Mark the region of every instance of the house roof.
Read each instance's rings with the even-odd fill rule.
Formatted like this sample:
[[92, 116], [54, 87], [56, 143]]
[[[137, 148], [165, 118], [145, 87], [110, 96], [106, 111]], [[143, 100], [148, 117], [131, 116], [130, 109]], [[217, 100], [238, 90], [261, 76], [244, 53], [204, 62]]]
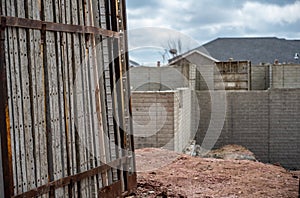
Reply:
[[204, 52], [202, 53], [207, 53], [211, 56], [221, 61], [226, 61], [230, 58], [233, 58], [235, 60], [250, 60], [252, 63], [252, 65], [257, 65], [261, 63], [273, 63], [275, 59], [282, 63], [284, 62], [289, 63], [295, 62], [294, 58], [295, 54], [300, 52], [300, 40], [291, 40], [281, 39], [274, 37], [260, 38], [219, 38], [207, 43], [200, 47], [195, 49]]
[[207, 58], [208, 59], [209, 59], [215, 62], [216, 62], [220, 61], [208, 55], [208, 53], [203, 52], [203, 50], [194, 49], [194, 50], [189, 51], [181, 55], [175, 57], [169, 60], [169, 65], [173, 65], [174, 64], [178, 61], [182, 59], [186, 58], [191, 55], [195, 53], [196, 53]]
[[136, 67], [141, 65], [137, 62], [130, 59], [129, 61], [129, 65], [132, 67]]

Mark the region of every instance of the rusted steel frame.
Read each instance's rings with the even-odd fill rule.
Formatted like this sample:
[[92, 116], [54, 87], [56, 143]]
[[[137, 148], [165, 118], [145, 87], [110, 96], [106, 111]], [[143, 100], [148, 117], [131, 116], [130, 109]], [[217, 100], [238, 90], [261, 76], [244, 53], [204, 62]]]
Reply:
[[99, 190], [98, 195], [98, 197], [112, 198], [119, 197], [122, 195], [122, 183], [120, 180], [116, 182]]
[[128, 189], [124, 192], [122, 192], [122, 185], [121, 181], [118, 181], [114, 183], [109, 186], [107, 186], [101, 189], [98, 193], [98, 197], [112, 198], [119, 197], [125, 197], [133, 192], [136, 187], [137, 187], [136, 183], [137, 175], [135, 174], [131, 174], [133, 175], [129, 175], [127, 179], [128, 181]]
[[138, 174], [134, 173], [131, 175], [128, 174], [127, 181], [128, 182], [127, 187], [127, 194], [128, 194], [132, 193], [137, 186], [137, 175]]
[[128, 134], [130, 139], [130, 148], [129, 148], [132, 153], [133, 164], [132, 171], [135, 172], [136, 170], [135, 160], [134, 147], [134, 135], [132, 129], [133, 129], [132, 114], [131, 97], [130, 80], [129, 63], [128, 44], [127, 25], [126, 0], [121, 0], [122, 2], [122, 13], [123, 19], [124, 37], [125, 40], [124, 45], [125, 45], [124, 54], [126, 60], [125, 60], [127, 80], [127, 93], [129, 97], [128, 100], [129, 116], [130, 116], [129, 121], [129, 123], [128, 123], [131, 130], [131, 131], [128, 132], [131, 134]]
[[31, 197], [35, 197], [48, 193], [52, 189], [56, 189], [61, 188], [70, 184], [76, 182], [83, 180], [83, 179], [91, 177], [104, 172], [107, 171], [113, 167], [116, 167], [122, 164], [127, 164], [130, 159], [128, 156], [121, 158], [109, 163], [105, 164], [102, 165], [93, 169], [80, 173], [57, 180], [44, 185], [26, 192], [19, 195], [14, 196], [14, 198]]
[[101, 35], [103, 36], [110, 37], [119, 38], [119, 33], [101, 28], [90, 26], [86, 26], [76, 25], [66, 24], [56, 23], [44, 21], [21, 18], [6, 16], [1, 16], [1, 21], [3, 17], [4, 18], [6, 19], [6, 25], [10, 27], [14, 27], [31, 29], [42, 30], [42, 26], [45, 25], [46, 27], [46, 31], [63, 32], [70, 33], [91, 34]]
[[[124, 113], [124, 97], [123, 88], [122, 69], [121, 54], [121, 50], [120, 45], [121, 39], [118, 39], [113, 41], [113, 55], [114, 59], [113, 62], [115, 67], [114, 68], [114, 77], [115, 81], [114, 84], [115, 84], [114, 88], [116, 92], [117, 106], [118, 112], [116, 112], [118, 116], [118, 131], [119, 133], [115, 135], [118, 140], [118, 144], [116, 143], [121, 149], [119, 155], [122, 156], [126, 155], [125, 150], [126, 152], [127, 147], [126, 142], [126, 137], [124, 129], [127, 127], [125, 127], [124, 118], [125, 114]], [[118, 0], [111, 0], [111, 8], [110, 6], [111, 12], [111, 27], [113, 31], [120, 32], [119, 23], [120, 17], [119, 8], [118, 10], [119, 4]], [[123, 169], [119, 171], [119, 175], [122, 179], [123, 183], [123, 191], [126, 191], [128, 183], [127, 179], [128, 173], [126, 169], [128, 168], [127, 164], [121, 168]]]
[[10, 122], [8, 102], [8, 95], [7, 74], [6, 76], [7, 69], [5, 57], [5, 37], [6, 23], [6, 19], [1, 18], [0, 41], [0, 96], [1, 100], [0, 101], [0, 130], [1, 140], [2, 162], [3, 174], [5, 197], [11, 197], [13, 194], [13, 175], [12, 154], [11, 142], [10, 129]]
[[[116, 66], [114, 60], [115, 59], [114, 52], [114, 47], [113, 42], [114, 44], [114, 39], [109, 39], [108, 45], [109, 57], [109, 69], [110, 85], [112, 97], [112, 105], [113, 111], [112, 109], [113, 117], [114, 140], [115, 146], [116, 148], [115, 153], [117, 158], [120, 158], [119, 151], [118, 146], [119, 148], [119, 136], [118, 138], [119, 133], [119, 129], [118, 124], [115, 118], [118, 112], [116, 112], [118, 101], [116, 100], [115, 87], [116, 83], [115, 74], [115, 68]], [[112, 23], [112, 19], [116, 17], [111, 7], [114, 5], [114, 2], [110, 0], [105, 0], [106, 23], [106, 28], [109, 30], [115, 31], [117, 30], [113, 29]], [[122, 180], [121, 175], [121, 171], [119, 167], [116, 172], [117, 172], [117, 178], [118, 180]]]

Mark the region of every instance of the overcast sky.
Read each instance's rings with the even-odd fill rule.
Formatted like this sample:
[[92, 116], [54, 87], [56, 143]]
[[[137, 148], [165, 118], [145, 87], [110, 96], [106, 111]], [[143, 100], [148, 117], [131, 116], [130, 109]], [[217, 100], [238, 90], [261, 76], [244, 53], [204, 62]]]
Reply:
[[258, 0], [254, 1], [246, 0], [158, 0], [127, 0], [127, 7], [129, 35], [130, 54], [132, 59], [144, 64], [149, 64], [158, 60], [162, 61], [164, 50], [167, 46], [168, 40], [176, 40], [177, 37], [184, 41], [183, 51], [188, 50], [220, 37], [275, 37], [291, 39], [300, 39], [300, 0]]

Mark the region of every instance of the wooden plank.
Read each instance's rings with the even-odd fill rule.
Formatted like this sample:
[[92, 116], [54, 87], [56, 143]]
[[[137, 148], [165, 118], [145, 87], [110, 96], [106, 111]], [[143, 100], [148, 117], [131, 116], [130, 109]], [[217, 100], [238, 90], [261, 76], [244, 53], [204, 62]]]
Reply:
[[[34, 114], [34, 128], [35, 146], [36, 168], [36, 180], [37, 186], [45, 185], [48, 181], [48, 172], [47, 153], [46, 128], [45, 124], [46, 116], [46, 111], [44, 103], [45, 95], [44, 81], [43, 58], [43, 48], [41, 44], [41, 35], [40, 31], [36, 30], [30, 30], [31, 39], [31, 60], [32, 64], [31, 68], [32, 80], [33, 110]], [[30, 0], [28, 8], [28, 18], [35, 20], [40, 20], [41, 14], [41, 2], [38, 0]], [[42, 195], [41, 198], [47, 198], [49, 195]]]
[[[87, 143], [87, 122], [85, 114], [86, 114], [86, 100], [85, 96], [86, 86], [85, 72], [86, 64], [85, 54], [86, 44], [86, 39], [85, 35], [81, 35], [79, 36], [80, 46], [80, 50], [79, 54], [81, 59], [81, 63], [78, 66], [77, 76], [81, 75], [80, 76], [80, 81], [78, 80], [80, 84], [76, 83], [76, 86], [79, 86], [81, 90], [80, 101], [82, 102], [80, 106], [79, 107], [79, 115], [82, 115], [81, 119], [79, 123], [82, 127], [79, 129], [82, 129], [78, 131], [80, 135], [81, 156], [80, 162], [81, 166], [81, 171], [86, 171], [88, 167], [87, 166], [88, 161], [87, 156], [86, 141]], [[80, 1], [78, 3], [78, 21], [79, 25], [85, 25], [85, 13], [84, 2]], [[85, 197], [89, 197], [88, 186], [88, 179], [84, 179], [81, 183], [81, 196]]]
[[[64, 101], [63, 78], [62, 73], [63, 61], [62, 63], [63, 56], [61, 48], [63, 42], [61, 33], [56, 32], [58, 33], [54, 33], [54, 45], [56, 61], [54, 72], [56, 76], [57, 81], [56, 88], [57, 90], [55, 98], [57, 110], [55, 115], [57, 128], [56, 135], [56, 142], [57, 148], [56, 152], [58, 153], [58, 161], [56, 162], [57, 170], [57, 178], [64, 178], [67, 174], [66, 168], [67, 168], [66, 146], [65, 127]], [[54, 22], [61, 23], [63, 22], [63, 13], [62, 9], [64, 9], [63, 3], [60, 1], [53, 1], [54, 7], [53, 6], [54, 17]], [[68, 197], [68, 191], [67, 187], [55, 190], [58, 197]]]
[[[95, 55], [93, 54], [94, 50], [94, 35], [89, 35], [89, 38], [87, 42], [86, 57], [88, 65], [87, 66], [86, 70], [86, 74], [88, 81], [88, 91], [89, 109], [88, 115], [89, 125], [88, 143], [89, 155], [89, 160], [90, 164], [89, 169], [96, 167], [96, 158], [97, 160], [96, 146], [97, 142], [94, 141], [97, 139], [97, 135], [95, 132], [97, 130], [96, 119], [95, 119], [97, 115], [96, 109], [95, 96], [96, 91], [95, 84], [95, 75], [96, 73], [94, 69], [95, 62], [94, 57], [95, 59]], [[93, 17], [93, 10], [94, 8], [92, 2], [88, 1], [87, 2], [85, 7], [86, 17], [86, 24], [90, 26], [94, 26]], [[96, 177], [92, 177], [89, 182], [90, 194], [91, 197], [96, 197], [98, 193], [97, 192], [97, 181]]]
[[[85, 131], [86, 127], [85, 116], [85, 111], [84, 107], [85, 103], [84, 98], [84, 78], [82, 69], [84, 66], [85, 62], [83, 62], [82, 57], [82, 48], [85, 49], [84, 45], [82, 43], [82, 39], [79, 38], [82, 36], [79, 36], [77, 45], [79, 50], [77, 51], [75, 56], [79, 56], [78, 57], [76, 65], [76, 74], [75, 81], [76, 93], [77, 115], [78, 119], [76, 123], [78, 131], [77, 130], [78, 136], [78, 144], [77, 146], [79, 150], [80, 158], [78, 162], [79, 164], [79, 172], [81, 172], [87, 170], [86, 149], [86, 136]], [[86, 192], [87, 182], [88, 181], [84, 180], [80, 182], [80, 191], [82, 197], [87, 196]]]
[[[108, 134], [106, 133], [107, 129], [106, 124], [107, 123], [106, 119], [105, 102], [105, 97], [103, 96], [104, 92], [103, 75], [104, 66], [103, 57], [103, 46], [101, 42], [101, 36], [95, 35], [93, 42], [94, 49], [93, 54], [93, 58], [95, 62], [94, 65], [94, 74], [96, 89], [95, 97], [96, 105], [96, 114], [95, 118], [96, 128], [97, 129], [96, 134], [96, 148], [97, 162], [98, 164], [103, 163], [107, 163], [110, 158], [108, 158], [110, 154], [109, 149], [109, 143]], [[105, 6], [104, 5], [103, 1], [89, 1], [93, 6], [92, 21], [93, 19], [92, 25], [97, 27], [101, 27], [101, 6]], [[103, 185], [106, 186], [110, 183], [112, 183], [111, 170], [106, 173], [102, 174], [102, 179], [99, 175], [99, 187], [100, 189]]]
[[[84, 158], [82, 161], [83, 166], [83, 170], [85, 171], [89, 169], [89, 160], [90, 156], [89, 145], [90, 122], [90, 118], [89, 116], [90, 112], [89, 87], [89, 80], [87, 75], [88, 65], [88, 57], [86, 53], [87, 47], [88, 49], [88, 44], [85, 39], [85, 36], [83, 36], [81, 41], [82, 43], [81, 51], [82, 61], [81, 69], [82, 77], [82, 86], [83, 92], [82, 90], [83, 112], [84, 130], [80, 133], [82, 136], [83, 141], [82, 143]], [[85, 180], [85, 192], [87, 197], [91, 196], [90, 195], [90, 191], [89, 187], [90, 183], [90, 179], [88, 178], [86, 179]]]
[[[40, 147], [39, 143], [37, 114], [38, 112], [36, 100], [36, 95], [37, 97], [35, 85], [36, 87], [36, 77], [35, 70], [36, 72], [35, 57], [35, 41], [34, 43], [35, 35], [35, 31], [33, 30], [27, 30], [26, 35], [27, 33], [27, 55], [28, 63], [29, 83], [30, 95], [31, 117], [32, 123], [31, 125], [32, 129], [32, 133], [33, 161], [35, 167], [34, 172], [34, 184], [37, 188], [40, 184], [40, 177], [41, 179], [40, 171], [41, 167], [40, 166], [41, 159], [40, 158], [39, 151]], [[26, 7], [27, 17], [33, 19], [34, 17], [33, 10], [35, 6], [32, 1], [27, 1], [28, 5]]]
[[7, 15], [6, 9], [7, 7], [6, 0], [1, 0], [0, 3], [0, 15]]
[[[5, 62], [7, 66], [7, 79], [10, 79], [7, 81], [8, 85], [8, 94], [10, 98], [8, 101], [9, 105], [9, 111], [11, 122], [11, 134], [11, 140], [12, 156], [13, 176], [14, 190], [14, 194], [18, 193], [19, 188], [18, 187], [18, 172], [17, 172], [19, 163], [18, 165], [19, 160], [17, 150], [15, 144], [18, 137], [18, 133], [15, 129], [14, 120], [14, 113], [13, 108], [15, 100], [14, 99], [14, 93], [12, 79], [13, 79], [12, 72], [12, 68], [14, 68], [14, 64], [13, 55], [14, 55], [13, 44], [12, 28], [6, 27], [6, 37], [5, 35], [6, 43], [7, 53], [6, 57]], [[3, 2], [2, 6], [4, 5], [6, 6], [2, 7], [2, 12], [6, 14], [11, 14], [11, 10], [9, 9], [11, 2], [9, 1], [5, 1], [5, 3]]]
[[[74, 131], [73, 138], [74, 136], [73, 151], [74, 152], [73, 159], [75, 165], [76, 165], [75, 169], [74, 169], [76, 173], [80, 173], [81, 171], [81, 160], [80, 160], [83, 156], [80, 147], [80, 141], [81, 141], [79, 133], [80, 133], [82, 125], [81, 120], [81, 98], [79, 92], [80, 94], [81, 88], [81, 74], [79, 71], [81, 63], [80, 46], [79, 35], [72, 35], [72, 57], [73, 55], [72, 62], [72, 79], [73, 85], [72, 83], [73, 93], [73, 101], [74, 123]], [[79, 8], [78, 1], [71, 1], [71, 8], [73, 8], [72, 12], [71, 13], [72, 15], [71, 20], [73, 24], [78, 25], [79, 25]], [[83, 181], [78, 181], [76, 186], [75, 188], [76, 196], [80, 197], [82, 194], [81, 188], [82, 190]]]
[[[85, 135], [85, 140], [84, 145], [86, 152], [86, 158], [85, 160], [86, 164], [86, 168], [87, 170], [91, 168], [93, 162], [92, 161], [93, 150], [92, 149], [92, 141], [91, 133], [93, 129], [92, 128], [91, 111], [92, 113], [91, 98], [91, 81], [89, 73], [90, 67], [90, 55], [89, 57], [90, 41], [92, 35], [84, 35], [84, 40], [82, 40], [83, 44], [82, 49], [82, 65], [83, 87], [83, 98], [84, 104], [83, 108], [84, 112], [85, 132], [84, 137]], [[89, 11], [90, 7], [88, 2], [86, 0], [82, 6], [82, 21], [84, 25], [90, 25], [89, 15]], [[88, 197], [92, 197], [92, 178], [87, 178], [86, 181], [86, 192]]]
[[13, 185], [14, 193], [17, 193], [17, 182], [18, 184], [17, 175], [17, 167], [15, 162], [16, 162], [15, 135], [15, 131], [13, 123], [14, 122], [13, 107], [13, 97], [12, 93], [11, 74], [11, 67], [13, 66], [11, 63], [10, 56], [12, 52], [11, 51], [10, 46], [12, 42], [11, 35], [10, 37], [11, 29], [12, 28], [6, 28], [6, 32], [5, 39], [6, 37], [5, 46], [5, 59], [7, 70], [6, 68], [7, 84], [8, 91], [7, 89], [8, 97], [8, 106], [9, 110], [10, 126], [11, 143], [12, 153], [13, 179], [14, 187]]
[[[52, 146], [53, 158], [53, 180], [61, 179], [62, 175], [62, 165], [63, 161], [62, 154], [62, 148], [61, 141], [62, 143], [61, 120], [60, 97], [60, 92], [59, 73], [59, 69], [61, 65], [60, 54], [60, 48], [57, 47], [60, 42], [60, 39], [57, 33], [47, 33], [47, 46], [48, 54], [47, 52], [48, 67], [48, 71], [50, 94], [49, 92], [50, 98], [50, 105], [51, 133], [53, 148]], [[59, 19], [58, 14], [59, 13], [58, 8], [57, 1], [46, 0], [44, 10], [45, 8], [45, 20], [48, 21], [55, 22]], [[64, 193], [64, 189], [55, 189], [55, 197], [63, 197]]]
[[[109, 140], [107, 131], [108, 127], [106, 127], [107, 120], [102, 118], [102, 114], [106, 119], [105, 102], [105, 95], [99, 93], [100, 89], [104, 94], [104, 84], [99, 82], [101, 80], [103, 81], [104, 66], [103, 55], [103, 46], [101, 42], [101, 38], [96, 36], [93, 41], [94, 48], [93, 57], [95, 64], [94, 68], [95, 72], [96, 88], [97, 92], [95, 96], [97, 107], [97, 120], [95, 121], [98, 125], [97, 130], [98, 128], [98, 145], [97, 149], [99, 153], [99, 161], [103, 163], [107, 163], [110, 159], [110, 154]], [[93, 23], [92, 25], [97, 27], [101, 27], [101, 12], [100, 14], [101, 6], [102, 2], [98, 1], [98, 5], [94, 5]], [[107, 173], [102, 174], [102, 186], [106, 186], [110, 183], [112, 183], [112, 172], [108, 171]], [[94, 1], [90, 1], [90, 4], [96, 3]]]
[[[15, 107], [17, 103], [16, 100], [16, 95], [14, 87], [15, 86], [14, 81], [15, 78], [14, 73], [14, 53], [15, 55], [14, 48], [14, 37], [12, 28], [7, 28], [8, 34], [8, 42], [9, 54], [10, 72], [11, 76], [10, 74], [11, 89], [10, 87], [11, 95], [12, 100], [11, 98], [12, 108], [10, 109], [10, 113], [11, 111], [13, 116], [12, 119], [12, 125], [13, 129], [12, 131], [14, 135], [13, 134], [13, 139], [15, 143], [19, 141], [18, 123], [14, 120], [16, 116], [15, 113]], [[13, 151], [13, 156], [15, 161], [13, 162], [14, 180], [14, 193], [22, 192], [22, 183], [21, 174], [17, 174], [19, 173], [21, 169], [20, 165], [20, 161], [19, 144], [12, 146], [14, 153]], [[6, 4], [6, 11], [7, 15], [11, 15], [13, 11], [12, 9], [8, 9], [11, 7], [11, 1], [7, 1]]]
[[11, 74], [12, 78], [13, 98], [14, 102], [13, 106], [14, 106], [13, 112], [14, 116], [14, 127], [16, 131], [16, 154], [17, 160], [18, 186], [18, 192], [22, 192], [27, 190], [27, 177], [26, 160], [25, 137], [24, 129], [23, 114], [22, 96], [21, 87], [22, 87], [21, 82], [21, 68], [20, 70], [21, 65], [19, 47], [20, 49], [19, 42], [19, 33], [17, 29], [13, 28], [12, 31], [12, 36], [13, 40], [12, 47], [13, 54], [12, 55], [12, 70]]
[[[24, 126], [23, 125], [24, 134], [23, 139], [24, 137], [25, 155], [25, 160], [26, 160], [25, 164], [27, 175], [27, 182], [26, 187], [28, 190], [36, 188], [35, 175], [35, 166], [34, 161], [35, 163], [34, 154], [34, 140], [32, 136], [33, 134], [32, 120], [31, 105], [31, 97], [30, 93], [31, 89], [30, 75], [29, 73], [30, 69], [29, 62], [31, 60], [28, 56], [30, 52], [30, 49], [27, 49], [27, 42], [31, 42], [26, 39], [30, 38], [25, 29], [18, 29], [18, 43], [20, 54], [19, 53], [20, 59], [20, 76], [21, 86], [20, 88], [21, 92], [22, 110]], [[27, 15], [29, 10], [25, 11], [25, 8], [28, 9], [27, 1], [18, 2], [17, 8], [17, 16], [23, 18], [25, 17], [27, 11]]]
[[1, 154], [1, 170], [4, 173], [1, 174], [3, 181], [0, 181], [3, 185], [1, 190], [5, 190], [3, 193], [5, 197], [11, 197], [14, 193], [14, 185], [13, 168], [14, 170], [13, 163], [13, 154], [11, 141], [12, 141], [11, 137], [10, 124], [11, 126], [10, 120], [9, 105], [12, 105], [8, 102], [9, 92], [10, 88], [8, 88], [9, 82], [8, 75], [9, 71], [8, 71], [10, 67], [8, 59], [6, 59], [6, 55], [8, 51], [5, 45], [7, 45], [5, 41], [7, 37], [5, 29], [5, 21], [1, 21], [0, 38], [0, 78], [1, 82], [0, 89], [0, 94], [1, 98], [0, 105], [0, 122], [1, 132], [0, 136], [1, 146], [0, 150]]
[[[62, 63], [62, 79], [63, 98], [62, 105], [63, 103], [64, 129], [64, 136], [65, 136], [63, 144], [63, 150], [65, 151], [63, 157], [65, 160], [64, 171], [64, 175], [71, 176], [69, 175], [73, 174], [72, 155], [71, 129], [72, 129], [71, 123], [70, 90], [70, 85], [69, 70], [73, 67], [68, 67], [69, 62], [73, 60], [68, 58], [70, 55], [68, 53], [72, 51], [68, 49], [68, 38], [70, 42], [71, 41], [69, 33], [63, 34], [61, 32], [61, 51], [62, 57], [61, 55]], [[61, 8], [60, 12], [61, 18], [61, 23], [66, 23], [71, 24], [70, 17], [70, 1], [66, 0], [65, 2], [61, 2]], [[67, 186], [69, 187], [65, 187], [65, 192], [64, 197], [68, 196], [72, 197], [75, 192], [73, 192], [73, 186], [75, 185], [71, 184]]]
[[[68, 167], [67, 174], [70, 175], [76, 174], [75, 146], [75, 133], [74, 114], [73, 107], [74, 109], [73, 96], [73, 68], [72, 61], [73, 57], [72, 46], [72, 35], [67, 32], [64, 36], [64, 45], [63, 43], [64, 54], [63, 58], [64, 62], [63, 74], [64, 78], [64, 100], [65, 106], [66, 128], [66, 137], [67, 159], [67, 165]], [[64, 3], [64, 9], [62, 9], [63, 15], [66, 15], [62, 17], [63, 19], [62, 23], [68, 24], [72, 24], [72, 17], [71, 19], [72, 11], [71, 0], [66, 0]], [[72, 182], [68, 187], [68, 192], [70, 197], [77, 197], [76, 189], [76, 185]]]
[[[70, 35], [63, 35], [62, 53], [63, 67], [63, 99], [64, 106], [65, 128], [65, 137], [66, 135], [64, 148], [66, 151], [66, 156], [65, 154], [66, 161], [65, 174], [69, 176], [72, 174], [74, 174], [72, 160], [72, 127], [73, 129], [71, 118], [72, 120], [72, 113], [71, 108], [74, 106], [71, 106], [70, 97], [71, 96], [70, 85], [69, 68], [73, 68], [68, 66], [70, 61], [68, 57], [71, 56], [68, 54], [72, 51], [68, 49], [68, 40], [70, 40]], [[73, 185], [69, 185], [68, 188], [68, 192], [71, 197], [73, 194]]]

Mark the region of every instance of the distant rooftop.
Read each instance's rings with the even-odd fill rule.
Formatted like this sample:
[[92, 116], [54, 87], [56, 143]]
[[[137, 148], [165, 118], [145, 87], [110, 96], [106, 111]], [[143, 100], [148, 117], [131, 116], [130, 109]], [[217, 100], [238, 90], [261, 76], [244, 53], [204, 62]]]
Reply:
[[218, 38], [212, 41], [207, 43], [200, 47], [195, 49], [207, 54], [212, 57], [221, 61], [226, 61], [231, 58], [235, 60], [250, 60], [252, 63], [252, 65], [257, 65], [261, 63], [274, 63], [275, 58], [281, 63], [285, 62], [288, 63], [295, 63], [294, 55], [300, 52], [300, 40], [293, 40], [281, 39], [274, 37], [264, 37], [258, 38], [254, 37], [252, 38]]
[[141, 65], [137, 62], [130, 59], [129, 62], [130, 67], [136, 67]]

